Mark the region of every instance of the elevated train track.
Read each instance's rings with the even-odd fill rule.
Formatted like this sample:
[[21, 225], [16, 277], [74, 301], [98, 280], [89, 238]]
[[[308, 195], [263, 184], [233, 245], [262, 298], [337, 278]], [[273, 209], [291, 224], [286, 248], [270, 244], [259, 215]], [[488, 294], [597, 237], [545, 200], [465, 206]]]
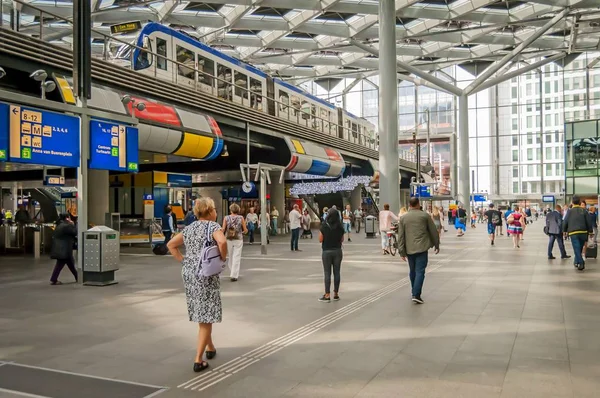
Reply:
[[[169, 82], [141, 74], [131, 70], [93, 57], [92, 62], [92, 80], [99, 84], [145, 96], [169, 103], [196, 109], [215, 118], [219, 123], [241, 128], [248, 122], [252, 131], [273, 136], [288, 136], [309, 141], [333, 148], [359, 158], [378, 159], [378, 151], [344, 139], [308, 128], [253, 109]], [[73, 66], [72, 60], [73, 56], [72, 51], [5, 28], [0, 28], [0, 57], [14, 58], [42, 66], [51, 71], [71, 75]], [[408, 171], [416, 171], [415, 163], [400, 158], [400, 167]]]

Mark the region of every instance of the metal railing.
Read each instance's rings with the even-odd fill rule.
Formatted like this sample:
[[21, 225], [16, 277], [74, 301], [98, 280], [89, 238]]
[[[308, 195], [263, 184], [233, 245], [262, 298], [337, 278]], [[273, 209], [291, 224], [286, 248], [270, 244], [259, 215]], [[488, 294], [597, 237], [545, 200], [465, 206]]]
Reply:
[[[313, 114], [312, 110], [306, 111], [287, 102], [280, 101], [274, 98], [266, 98], [253, 87], [241, 86], [201, 70], [194, 66], [173, 60], [148, 49], [112, 37], [96, 29], [92, 29], [93, 33], [104, 38], [104, 44], [101, 59], [108, 61], [111, 57], [108, 42], [113, 41], [130, 48], [129, 68], [124, 68], [109, 62], [104, 62], [94, 59], [92, 65], [92, 76], [111, 83], [131, 87], [135, 82], [122, 76], [115, 76], [114, 72], [118, 69], [123, 70], [129, 69], [133, 71], [134, 63], [133, 57], [136, 49], [150, 59], [149, 67], [153, 67], [153, 82], [156, 86], [158, 81], [169, 82], [159, 78], [158, 60], [167, 61], [167, 71], [171, 65], [172, 83], [179, 87], [191, 88], [197, 94], [209, 94], [220, 102], [239, 105], [254, 112], [253, 119], [257, 120], [256, 124], [268, 126], [264, 117], [273, 117], [277, 119], [277, 128], [271, 127], [276, 130], [285, 130], [281, 124], [288, 122], [320, 133], [324, 133], [324, 137], [313, 136], [309, 138], [331, 146], [333, 142], [319, 139], [329, 137], [335, 141], [339, 139], [354, 145], [352, 149], [340, 143], [338, 147], [366, 155], [377, 159], [378, 141], [376, 135], [361, 133], [333, 122], [329, 119]], [[33, 60], [45, 59], [46, 62], [53, 61], [53, 65], [72, 70], [72, 58], [60, 60], [57, 52], [50, 51], [46, 54], [34, 46], [30, 48], [4, 40], [4, 45], [0, 44], [0, 50], [15, 55], [20, 55]], [[37, 12], [39, 25], [40, 42], [52, 27], [44, 27], [44, 18], [65, 22], [72, 27], [71, 20], [19, 0], [13, 2], [22, 5], [28, 13], [31, 10]], [[265, 99], [267, 108], [270, 101], [276, 109], [276, 115], [270, 115], [257, 107], [258, 102], [265, 105]], [[406, 151], [400, 151], [399, 158], [406, 163], [414, 163], [414, 156]], [[155, 91], [160, 96], [178, 91], [172, 87], [166, 92], [162, 90], [151, 90], [140, 81], [143, 91]], [[200, 79], [213, 80], [208, 93]], [[168, 99], [176, 98], [183, 100], [193, 93], [187, 93], [183, 97], [175, 95]], [[241, 104], [232, 100], [236, 93], [243, 93], [237, 96], [241, 99]], [[233, 115], [253, 122], [240, 113], [234, 111]], [[149, 76], [134, 71], [137, 80], [143, 80], [140, 76]], [[0, 0], [0, 15], [7, 6]], [[97, 68], [97, 62], [114, 67]], [[0, 18], [0, 28], [10, 28]], [[328, 115], [337, 118], [337, 109]], [[215, 111], [210, 108], [200, 105], [205, 111]], [[181, 76], [184, 72], [194, 77], [188, 78]], [[220, 96], [218, 90], [222, 90], [228, 95]], [[356, 146], [364, 148], [368, 151], [359, 150]], [[236, 72], [229, 70], [233, 77]], [[287, 117], [281, 117], [281, 111]], [[43, 43], [48, 46], [54, 46], [48, 43]], [[217, 111], [223, 111], [221, 106]], [[199, 100], [198, 95], [193, 98]]]

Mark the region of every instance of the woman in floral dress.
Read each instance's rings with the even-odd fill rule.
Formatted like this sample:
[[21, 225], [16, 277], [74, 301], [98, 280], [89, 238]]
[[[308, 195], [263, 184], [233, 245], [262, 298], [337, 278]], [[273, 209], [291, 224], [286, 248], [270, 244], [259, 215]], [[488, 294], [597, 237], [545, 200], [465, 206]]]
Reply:
[[[206, 240], [210, 240], [210, 245], [217, 245], [223, 260], [227, 258], [227, 242], [219, 224], [215, 222], [217, 216], [214, 201], [209, 198], [200, 198], [195, 201], [194, 212], [198, 220], [186, 227], [181, 234], [176, 235], [168, 244], [168, 248], [175, 259], [183, 264], [182, 273], [190, 322], [197, 322], [199, 326], [197, 345], [197, 350], [193, 368], [195, 373], [202, 371], [209, 367], [207, 362], [202, 360], [202, 356], [206, 352], [206, 359], [213, 359], [216, 355], [216, 349], [212, 340], [212, 324], [222, 322], [222, 309], [220, 293], [220, 282], [219, 275], [207, 277], [199, 275], [201, 252]], [[179, 249], [184, 244], [186, 248], [185, 258], [181, 253]]]

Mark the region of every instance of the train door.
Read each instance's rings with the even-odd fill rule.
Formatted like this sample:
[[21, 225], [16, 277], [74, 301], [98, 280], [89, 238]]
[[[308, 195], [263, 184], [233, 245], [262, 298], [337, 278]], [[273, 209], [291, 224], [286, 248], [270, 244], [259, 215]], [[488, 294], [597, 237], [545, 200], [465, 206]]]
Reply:
[[248, 87], [248, 78], [247, 74], [234, 70], [234, 90], [233, 101], [249, 107], [250, 105], [250, 101]]
[[216, 94], [215, 75], [215, 62], [211, 59], [207, 57], [200, 53], [197, 54], [198, 74], [198, 79], [199, 87], [201, 91], [215, 95]]
[[278, 96], [277, 98], [278, 102], [276, 105], [277, 112], [277, 116], [283, 119], [287, 120], [291, 119], [290, 98], [289, 94], [285, 91], [277, 88]]
[[345, 119], [343, 111], [341, 108], [337, 108], [337, 121], [336, 123], [338, 131], [337, 130], [338, 136], [339, 138], [343, 139], [344, 137], [344, 121]]
[[320, 114], [321, 131], [325, 133], [330, 134], [330, 113], [329, 109], [325, 108], [319, 108]]
[[195, 87], [197, 62], [196, 64], [196, 55], [194, 51], [177, 44], [175, 46], [175, 57], [177, 62], [176, 66], [177, 71], [176, 80], [178, 84], [190, 87]]
[[221, 64], [217, 64], [217, 94], [220, 98], [228, 100], [232, 100], [233, 89], [232, 86], [232, 81], [233, 77], [231, 68]]
[[158, 32], [154, 35], [154, 39], [150, 39], [150, 44], [155, 46], [157, 55], [156, 60], [154, 71], [154, 75], [158, 78], [166, 80], [171, 81], [173, 77], [171, 69], [174, 65], [168, 61], [171, 59], [171, 55], [169, 49], [168, 41], [166, 36]]
[[266, 87], [266, 91], [267, 103], [268, 104], [267, 109], [268, 114], [275, 116], [278, 115], [278, 104], [272, 99], [277, 99], [275, 95], [275, 87], [273, 79], [271, 77], [267, 77]]

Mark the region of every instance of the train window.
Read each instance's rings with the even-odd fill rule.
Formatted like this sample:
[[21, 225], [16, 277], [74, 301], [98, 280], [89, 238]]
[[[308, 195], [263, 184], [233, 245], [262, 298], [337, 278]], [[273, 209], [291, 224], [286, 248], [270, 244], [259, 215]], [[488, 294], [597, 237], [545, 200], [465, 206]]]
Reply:
[[147, 36], [144, 36], [143, 40], [143, 44], [142, 46], [144, 50], [140, 50], [137, 61], [137, 67], [134, 69], [139, 70], [147, 68], [151, 66], [151, 62], [152, 58], [148, 51], [144, 51], [147, 50], [152, 51], [152, 48], [149, 40]]
[[225, 99], [231, 99], [231, 85], [232, 77], [231, 68], [218, 64], [217, 69], [217, 76], [218, 80], [217, 82], [218, 92], [218, 96]]
[[302, 101], [301, 106], [301, 113], [302, 111], [301, 117], [306, 120], [310, 119], [311, 113], [310, 115], [311, 109], [311, 104], [306, 101]]
[[279, 107], [280, 111], [286, 112], [288, 111], [289, 99], [289, 95], [286, 91], [279, 90], [279, 103], [280, 101]]
[[356, 123], [352, 123], [352, 134], [354, 138], [357, 138], [358, 126]]
[[322, 108], [320, 108], [320, 112], [321, 122], [324, 130], [327, 129], [329, 129], [330, 111], [326, 109]]
[[166, 70], [168, 69], [167, 64], [168, 66], [167, 57], [167, 41], [163, 39], [159, 38], [156, 39], [157, 50], [156, 50], [158, 55], [157, 60], [157, 68], [162, 70]]
[[180, 46], [176, 46], [176, 59], [179, 63], [184, 65], [178, 65], [178, 74], [187, 78], [194, 79], [195, 71], [195, 56], [194, 52], [188, 49], [184, 48]]
[[235, 80], [234, 78], [235, 88], [235, 95], [239, 97], [242, 97], [247, 98], [248, 96], [248, 91], [247, 93], [248, 85], [248, 79], [247, 75], [237, 71], [235, 71], [234, 74]]
[[297, 116], [300, 110], [301, 106], [301, 101], [299, 96], [292, 94], [291, 97], [291, 102], [290, 102], [293, 112], [293, 116]]
[[259, 109], [262, 109], [262, 82], [256, 79], [250, 77], [251, 104], [251, 107]]
[[198, 77], [198, 81], [212, 87], [215, 73], [214, 61], [198, 54], [198, 71], [199, 69]]

